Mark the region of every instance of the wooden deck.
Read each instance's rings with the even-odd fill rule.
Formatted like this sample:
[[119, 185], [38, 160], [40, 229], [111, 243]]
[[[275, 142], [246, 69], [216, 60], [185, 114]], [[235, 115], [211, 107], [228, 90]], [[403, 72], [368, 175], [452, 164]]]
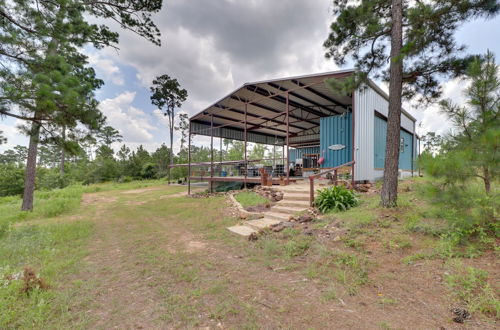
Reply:
[[[218, 182], [238, 182], [257, 183], [261, 183], [261, 177], [247, 177], [245, 181], [245, 176], [231, 176], [227, 177], [215, 176], [211, 178], [210, 176], [191, 176], [190, 179], [192, 181], [206, 181], [211, 182], [209, 181]], [[280, 180], [277, 176], [272, 178], [272, 183], [276, 185], [280, 185]], [[305, 179], [301, 177], [290, 177], [289, 182], [294, 182]], [[286, 182], [286, 177], [285, 180]]]

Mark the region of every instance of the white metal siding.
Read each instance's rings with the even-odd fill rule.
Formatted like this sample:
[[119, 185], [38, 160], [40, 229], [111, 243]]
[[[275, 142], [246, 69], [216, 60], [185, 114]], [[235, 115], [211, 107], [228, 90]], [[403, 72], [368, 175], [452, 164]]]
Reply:
[[[373, 181], [381, 176], [381, 171], [374, 170], [374, 116], [376, 111], [387, 117], [388, 113], [388, 101], [373, 89], [368, 86], [364, 86], [354, 92], [354, 104], [355, 140], [354, 144], [355, 150], [355, 180], [366, 180]], [[401, 122], [401, 126], [413, 134], [414, 131], [414, 122], [407, 116], [402, 113]]]

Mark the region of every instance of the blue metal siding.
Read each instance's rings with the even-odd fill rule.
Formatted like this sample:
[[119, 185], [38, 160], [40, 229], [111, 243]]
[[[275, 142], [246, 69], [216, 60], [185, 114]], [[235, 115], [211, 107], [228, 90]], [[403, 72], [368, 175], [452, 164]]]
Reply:
[[[352, 117], [351, 113], [346, 113], [348, 114], [321, 118], [320, 121], [320, 151], [321, 149], [320, 158], [324, 153], [325, 161], [322, 165], [323, 168], [331, 168], [348, 162], [352, 160]], [[338, 150], [332, 150], [327, 147], [337, 144], [345, 145], [345, 148]]]
[[[387, 121], [379, 117], [375, 116], [374, 119], [374, 167], [377, 168], [384, 168], [385, 158], [386, 143]], [[412, 152], [413, 136], [405, 131], [401, 129], [400, 134], [401, 139], [403, 139], [402, 148], [400, 151], [399, 162], [399, 168], [405, 170], [411, 170]]]
[[292, 149], [289, 150], [290, 154], [290, 162], [296, 162], [294, 161], [298, 158], [303, 158], [303, 154], [319, 154], [320, 152], [319, 146], [315, 146], [317, 147], [308, 147], [304, 148]]
[[399, 164], [399, 168], [405, 170], [411, 170], [412, 168], [412, 144], [413, 136], [408, 133], [405, 131], [401, 130], [401, 135], [400, 136], [403, 141], [402, 144], [402, 149], [400, 149]]

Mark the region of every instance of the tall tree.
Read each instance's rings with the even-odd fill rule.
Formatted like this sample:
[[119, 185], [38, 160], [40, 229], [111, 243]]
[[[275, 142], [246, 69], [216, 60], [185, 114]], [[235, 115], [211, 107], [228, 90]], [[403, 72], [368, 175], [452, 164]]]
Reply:
[[449, 99], [440, 102], [441, 112], [449, 118], [454, 126], [451, 134], [446, 137], [435, 160], [427, 170], [435, 176], [443, 177], [448, 183], [463, 182], [479, 178], [483, 181], [486, 193], [490, 194], [492, 184], [500, 179], [500, 66], [495, 63], [494, 55], [489, 51], [484, 61], [478, 59], [471, 64], [467, 72], [466, 79], [470, 84], [465, 91], [467, 102], [463, 106], [455, 104]]
[[[152, 94], [151, 97], [152, 104], [158, 107], [168, 119], [168, 124], [170, 143], [170, 165], [173, 165], [173, 136], [175, 121], [175, 109], [181, 107], [182, 103], [186, 101], [188, 94], [186, 90], [182, 88], [178, 81], [165, 74], [155, 78], [152, 83], [152, 87], [150, 89]], [[168, 171], [169, 181], [170, 183], [170, 167]]]
[[342, 65], [351, 57], [358, 72], [353, 78], [341, 83], [337, 81], [329, 81], [333, 88], [351, 91], [371, 76], [389, 81], [389, 106], [386, 151], [383, 188], [381, 194], [381, 202], [384, 207], [391, 207], [397, 205], [397, 186], [400, 133], [400, 122], [402, 97], [409, 99], [416, 97], [423, 101], [431, 101], [441, 94], [439, 79], [462, 75], [473, 57], [460, 55], [464, 48], [455, 42], [454, 33], [463, 22], [476, 17], [492, 17], [500, 12], [500, 3], [496, 0], [437, 0], [421, 1], [399, 0], [367, 0], [361, 1], [333, 0], [335, 20], [331, 25], [331, 31], [324, 45], [327, 50], [326, 57], [334, 59], [337, 64]]
[[189, 121], [188, 114], [184, 112], [183, 113], [179, 113], [179, 123], [177, 127], [175, 129], [181, 132], [180, 148], [182, 150], [184, 150], [186, 142], [187, 142], [189, 131]]
[[151, 19], [151, 14], [161, 9], [162, 0], [125, 0], [121, 1], [109, 0], [100, 1], [74, 0], [21, 0], [13, 2], [0, 0], [0, 59], [10, 65], [4, 65], [0, 71], [0, 95], [5, 104], [0, 107], [0, 114], [29, 121], [32, 125], [27, 131], [30, 137], [30, 143], [27, 164], [22, 210], [31, 210], [33, 206], [33, 197], [37, 155], [40, 130], [47, 130], [46, 123], [51, 123], [57, 126], [75, 126], [79, 123], [94, 129], [101, 126], [104, 118], [97, 108], [97, 103], [93, 97], [93, 91], [102, 85], [101, 81], [95, 78], [94, 71], [86, 66], [86, 57], [78, 53], [78, 49], [89, 43], [98, 48], [109, 46], [117, 47], [118, 34], [104, 25], [91, 24], [88, 20], [95, 18], [106, 18], [118, 22], [122, 28], [131, 30], [159, 45], [159, 32]]
[[99, 130], [98, 129], [96, 136], [99, 141], [100, 142], [105, 145], [110, 146], [112, 143], [117, 142], [121, 142], [123, 137], [122, 136], [119, 131], [110, 126], [106, 126]]

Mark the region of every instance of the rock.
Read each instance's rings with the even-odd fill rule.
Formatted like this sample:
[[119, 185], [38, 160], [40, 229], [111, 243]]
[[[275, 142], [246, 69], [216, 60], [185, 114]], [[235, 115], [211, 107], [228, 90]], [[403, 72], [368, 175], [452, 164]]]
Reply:
[[286, 227], [281, 224], [278, 225], [273, 227], [270, 229], [274, 232], [279, 232], [285, 229], [285, 228]]
[[312, 229], [306, 229], [308, 230], [304, 230], [303, 233], [304, 235], [313, 236], [314, 232]]
[[239, 216], [240, 219], [245, 220], [248, 218], [248, 215], [244, 213], [240, 213]]
[[303, 223], [307, 222], [311, 222], [313, 219], [313, 217], [309, 214], [304, 214], [299, 217], [298, 222]]
[[288, 221], [296, 221], [296, 218], [292, 215], [290, 215], [288, 219]]
[[258, 236], [255, 232], [253, 233], [252, 233], [248, 236], [248, 240], [250, 241], [254, 241], [258, 240]]
[[337, 235], [337, 236], [334, 237], [333, 241], [336, 242], [340, 241], [341, 239], [341, 237]]

